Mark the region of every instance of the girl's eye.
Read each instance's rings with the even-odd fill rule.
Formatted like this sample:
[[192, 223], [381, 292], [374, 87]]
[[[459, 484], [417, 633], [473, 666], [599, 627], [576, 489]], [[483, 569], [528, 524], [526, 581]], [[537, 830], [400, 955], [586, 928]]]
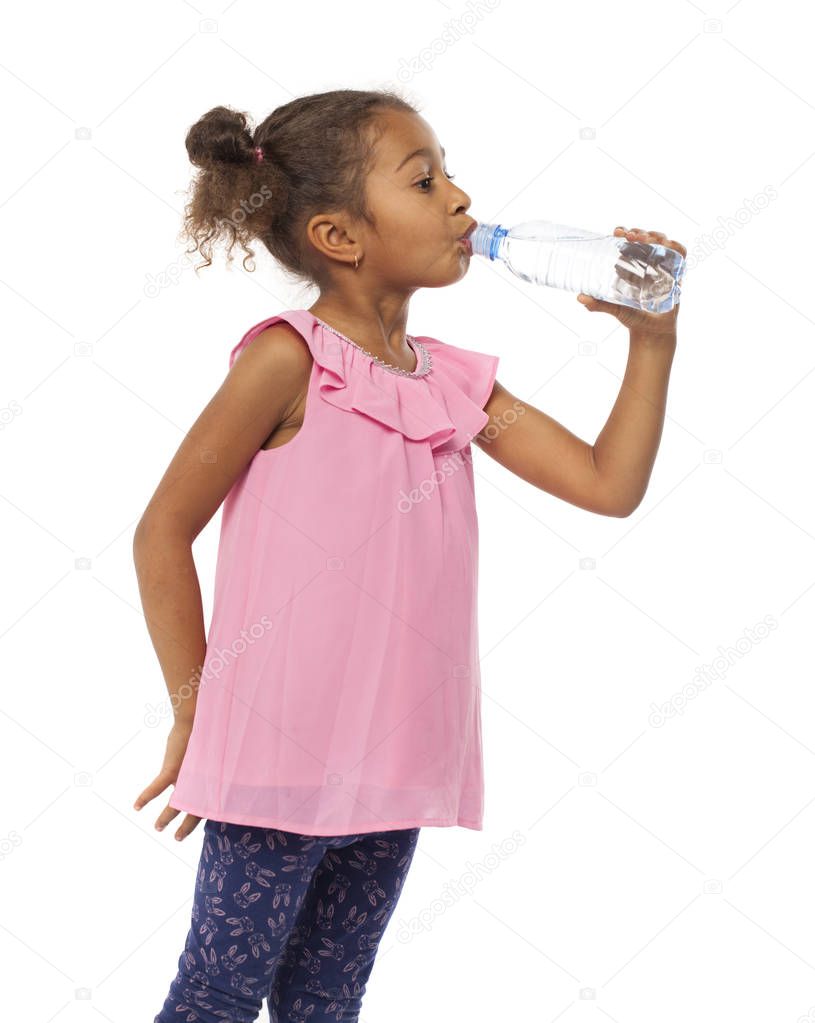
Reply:
[[[433, 176], [429, 176], [416, 183], [417, 187], [422, 185], [426, 182], [430, 182], [434, 180]], [[449, 180], [453, 180], [455, 177], [455, 175], [448, 174], [445, 172], [446, 175]], [[425, 191], [429, 191], [429, 189], [419, 189]]]

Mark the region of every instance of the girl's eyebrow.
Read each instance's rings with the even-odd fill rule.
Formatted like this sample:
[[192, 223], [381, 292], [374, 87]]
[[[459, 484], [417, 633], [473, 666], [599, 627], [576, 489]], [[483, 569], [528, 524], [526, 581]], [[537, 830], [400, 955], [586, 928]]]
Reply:
[[[409, 160], [418, 155], [425, 155], [429, 157], [433, 155], [431, 150], [425, 147], [420, 147], [406, 156], [395, 169], [395, 173], [399, 171]], [[443, 159], [446, 155], [444, 147], [441, 147], [441, 152]]]

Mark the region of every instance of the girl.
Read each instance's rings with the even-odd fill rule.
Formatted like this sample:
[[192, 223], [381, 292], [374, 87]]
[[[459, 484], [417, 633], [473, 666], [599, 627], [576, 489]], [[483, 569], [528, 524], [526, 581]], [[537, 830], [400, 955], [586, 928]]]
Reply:
[[[629, 360], [619, 398], [595, 445], [588, 445], [544, 413], [512, 395], [495, 380], [498, 357], [406, 332], [410, 296], [420, 287], [444, 287], [462, 279], [469, 264], [470, 199], [446, 171], [443, 148], [416, 109], [392, 91], [341, 90], [298, 98], [277, 109], [251, 133], [243, 114], [215, 107], [190, 129], [185, 145], [199, 172], [186, 213], [186, 231], [209, 266], [213, 238], [242, 244], [258, 238], [295, 279], [317, 286], [319, 297], [308, 309], [287, 309], [252, 326], [231, 351], [229, 373], [184, 440], [138, 524], [133, 552], [145, 615], [175, 714], [161, 770], [134, 803], [137, 810], [175, 785], [155, 824], [160, 831], [184, 810], [175, 838], [183, 839], [206, 817], [188, 936], [157, 1023], [255, 1020], [266, 997], [272, 1021], [356, 1020], [380, 940], [394, 911], [423, 826], [482, 828], [483, 792], [477, 616], [477, 531], [470, 441], [528, 482], [586, 510], [627, 517], [643, 498], [657, 451], [676, 336], [676, 311], [658, 316], [578, 296], [587, 308], [611, 313], [630, 329]], [[223, 501], [212, 620], [206, 636], [191, 545]], [[618, 228], [616, 233], [684, 248], [659, 233]]]

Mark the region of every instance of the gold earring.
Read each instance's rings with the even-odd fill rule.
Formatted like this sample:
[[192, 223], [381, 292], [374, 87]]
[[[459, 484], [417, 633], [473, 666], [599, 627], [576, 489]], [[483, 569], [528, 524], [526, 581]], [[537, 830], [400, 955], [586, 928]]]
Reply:
[[355, 270], [359, 269], [358, 268], [358, 256], [359, 255], [355, 254]]

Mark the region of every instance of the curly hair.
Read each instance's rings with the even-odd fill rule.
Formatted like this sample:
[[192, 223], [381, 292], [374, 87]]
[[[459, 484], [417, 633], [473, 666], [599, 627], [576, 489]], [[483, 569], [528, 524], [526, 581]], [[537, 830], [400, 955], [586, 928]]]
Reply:
[[[376, 117], [387, 109], [418, 113], [418, 109], [395, 91], [385, 89], [369, 91], [342, 89], [299, 97], [275, 109], [251, 132], [246, 114], [221, 105], [209, 110], [189, 129], [185, 142], [190, 162], [199, 169], [185, 211], [181, 237], [193, 242], [187, 253], [199, 252], [206, 261], [195, 268], [212, 265], [212, 244], [227, 240], [227, 263], [237, 242], [245, 252], [243, 267], [256, 254], [248, 243], [257, 238], [296, 282], [324, 286], [327, 268], [318, 253], [306, 242], [305, 225], [319, 211], [342, 210], [375, 226], [366, 198], [365, 182], [377, 141], [382, 133]], [[255, 155], [259, 146], [263, 160]]]

